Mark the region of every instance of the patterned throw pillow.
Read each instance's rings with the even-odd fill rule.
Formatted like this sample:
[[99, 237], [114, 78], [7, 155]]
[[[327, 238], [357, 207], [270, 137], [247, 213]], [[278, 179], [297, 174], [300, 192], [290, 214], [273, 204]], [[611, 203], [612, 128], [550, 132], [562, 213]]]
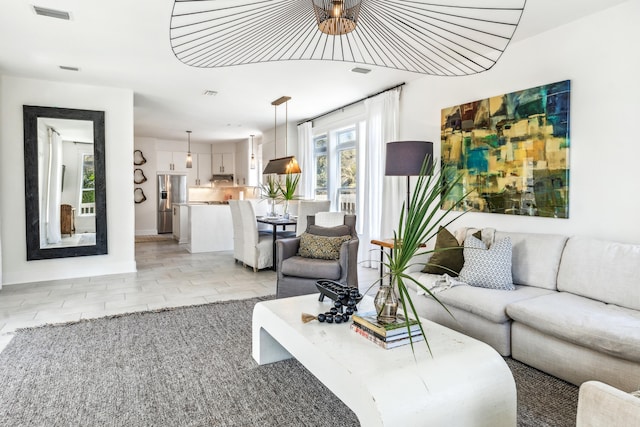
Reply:
[[464, 265], [459, 275], [460, 280], [472, 286], [504, 290], [515, 290], [512, 277], [512, 244], [509, 237], [497, 241], [488, 249], [482, 241], [472, 236], [465, 238], [464, 249]]
[[305, 232], [300, 237], [300, 241], [299, 252], [300, 256], [310, 258], [331, 260], [335, 260], [339, 259], [340, 253], [340, 249], [343, 243], [351, 239], [351, 235], [332, 237], [313, 235]]

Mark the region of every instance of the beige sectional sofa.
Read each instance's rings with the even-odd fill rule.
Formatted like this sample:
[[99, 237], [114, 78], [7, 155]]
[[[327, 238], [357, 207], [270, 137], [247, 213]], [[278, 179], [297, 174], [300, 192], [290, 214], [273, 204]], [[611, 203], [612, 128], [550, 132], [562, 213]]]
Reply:
[[[461, 285], [452, 287], [436, 294], [454, 316], [452, 317], [430, 297], [416, 295], [414, 302], [422, 316], [490, 344], [503, 356], [509, 356], [577, 385], [589, 380], [598, 380], [627, 391], [640, 389], [640, 246], [592, 239], [583, 237], [567, 237], [562, 235], [506, 232], [484, 229], [481, 238], [488, 246], [501, 239], [510, 238], [512, 245], [512, 277], [516, 289], [512, 291]], [[414, 270], [411, 275], [426, 286], [434, 283], [434, 276]], [[463, 229], [455, 232], [460, 241], [477, 230]]]

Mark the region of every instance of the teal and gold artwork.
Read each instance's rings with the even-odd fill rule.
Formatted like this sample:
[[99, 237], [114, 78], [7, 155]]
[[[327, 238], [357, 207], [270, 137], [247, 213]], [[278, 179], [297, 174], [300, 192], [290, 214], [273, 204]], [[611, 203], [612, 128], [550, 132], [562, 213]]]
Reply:
[[481, 212], [560, 218], [568, 218], [569, 210], [570, 90], [570, 81], [567, 80], [442, 109], [441, 118], [441, 157], [444, 181], [456, 186], [449, 197], [441, 200], [442, 208], [447, 209], [464, 195], [468, 194], [463, 204], [454, 209]]

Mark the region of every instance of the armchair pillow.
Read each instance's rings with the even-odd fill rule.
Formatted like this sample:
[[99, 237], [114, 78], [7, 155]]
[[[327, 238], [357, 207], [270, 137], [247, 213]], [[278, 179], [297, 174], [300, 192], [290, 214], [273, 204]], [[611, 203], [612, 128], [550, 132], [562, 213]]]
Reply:
[[347, 225], [340, 225], [332, 227], [325, 227], [317, 225], [308, 225], [307, 233], [318, 236], [333, 237], [338, 237], [342, 236], [351, 235], [351, 228]]
[[313, 235], [305, 232], [300, 237], [300, 242], [299, 253], [301, 257], [330, 260], [337, 260], [340, 256], [340, 249], [343, 243], [351, 239], [351, 235], [346, 235], [333, 237]]

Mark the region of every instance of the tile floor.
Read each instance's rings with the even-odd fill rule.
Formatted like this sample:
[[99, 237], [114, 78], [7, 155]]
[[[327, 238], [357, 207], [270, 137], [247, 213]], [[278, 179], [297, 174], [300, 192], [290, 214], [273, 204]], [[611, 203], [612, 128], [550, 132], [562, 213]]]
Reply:
[[[16, 329], [54, 323], [61, 323], [124, 313], [180, 306], [194, 305], [233, 299], [240, 299], [275, 294], [276, 274], [270, 270], [256, 272], [234, 262], [232, 252], [218, 252], [191, 254], [172, 240], [136, 243], [137, 273], [100, 276], [4, 286], [0, 291], [0, 351], [7, 345]], [[366, 289], [378, 276], [377, 269], [359, 268], [359, 280]]]

